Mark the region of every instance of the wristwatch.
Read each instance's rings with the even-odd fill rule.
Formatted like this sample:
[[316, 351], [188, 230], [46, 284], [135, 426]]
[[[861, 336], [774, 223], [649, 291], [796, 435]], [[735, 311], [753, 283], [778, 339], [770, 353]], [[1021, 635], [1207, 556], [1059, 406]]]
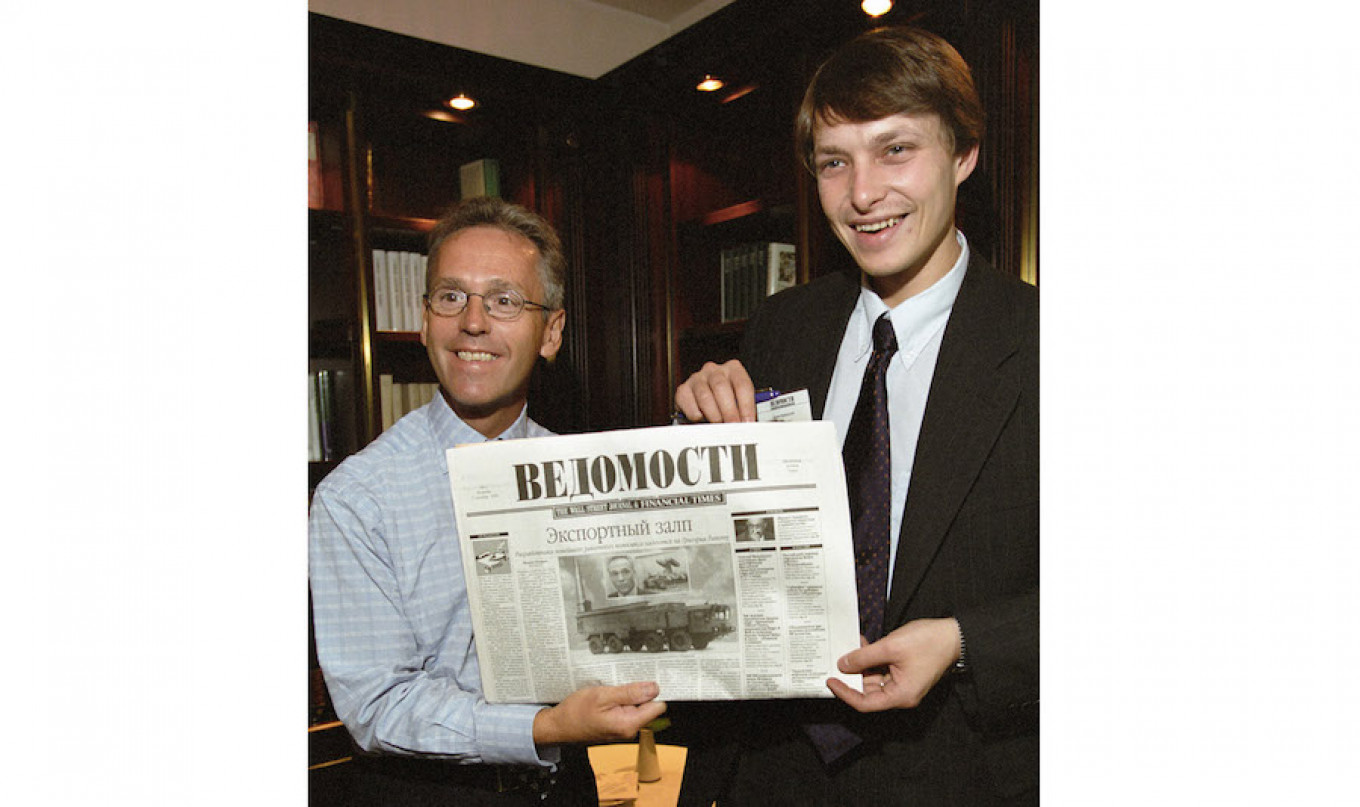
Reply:
[[952, 670], [953, 674], [961, 674], [967, 672], [967, 657], [966, 640], [961, 625], [958, 626], [960, 649], [959, 657], [953, 665]]

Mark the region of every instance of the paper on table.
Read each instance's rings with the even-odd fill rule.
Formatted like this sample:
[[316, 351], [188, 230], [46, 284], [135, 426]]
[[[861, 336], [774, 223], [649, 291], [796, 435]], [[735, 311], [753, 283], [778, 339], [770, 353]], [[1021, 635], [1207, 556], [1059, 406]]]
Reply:
[[638, 795], [638, 776], [635, 770], [597, 772], [595, 779], [599, 802], [603, 805], [616, 805], [634, 802]]

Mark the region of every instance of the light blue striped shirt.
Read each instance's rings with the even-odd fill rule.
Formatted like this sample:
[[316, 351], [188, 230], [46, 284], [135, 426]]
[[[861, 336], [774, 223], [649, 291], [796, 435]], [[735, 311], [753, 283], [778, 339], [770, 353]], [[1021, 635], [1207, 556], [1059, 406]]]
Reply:
[[[445, 757], [468, 763], [550, 764], [559, 760], [555, 748], [539, 756], [532, 738], [533, 717], [542, 707], [535, 705], [493, 705], [484, 701], [444, 451], [461, 443], [484, 442], [485, 438], [458, 418], [440, 394], [434, 400], [405, 417], [329, 474], [315, 490], [310, 517], [310, 572], [317, 653], [336, 712], [363, 749], [395, 754]], [[523, 413], [499, 439], [550, 435]]]

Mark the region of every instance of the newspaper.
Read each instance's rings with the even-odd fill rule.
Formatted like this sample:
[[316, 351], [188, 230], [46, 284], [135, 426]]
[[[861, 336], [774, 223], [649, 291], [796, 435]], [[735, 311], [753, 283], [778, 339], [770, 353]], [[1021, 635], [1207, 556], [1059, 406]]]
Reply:
[[828, 422], [684, 425], [472, 444], [450, 449], [447, 455], [483, 687], [490, 702], [554, 703], [586, 684], [655, 680], [665, 701], [831, 697], [824, 681], [834, 676], [859, 689], [861, 676], [838, 673], [835, 659], [859, 646], [856, 588], [844, 475], [834, 426]]

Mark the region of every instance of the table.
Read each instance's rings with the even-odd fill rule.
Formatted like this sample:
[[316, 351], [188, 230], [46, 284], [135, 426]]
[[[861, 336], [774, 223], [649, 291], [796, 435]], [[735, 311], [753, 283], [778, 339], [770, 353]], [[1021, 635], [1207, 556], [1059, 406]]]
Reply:
[[[609, 805], [622, 804], [637, 807], [673, 807], [677, 804], [687, 753], [684, 747], [658, 744], [656, 748], [662, 776], [658, 781], [650, 783], [637, 783], [636, 800], [631, 802], [602, 798], [600, 803]], [[638, 743], [621, 743], [592, 746], [587, 749], [601, 795], [606, 797], [611, 790], [606, 785], [635, 782]]]

